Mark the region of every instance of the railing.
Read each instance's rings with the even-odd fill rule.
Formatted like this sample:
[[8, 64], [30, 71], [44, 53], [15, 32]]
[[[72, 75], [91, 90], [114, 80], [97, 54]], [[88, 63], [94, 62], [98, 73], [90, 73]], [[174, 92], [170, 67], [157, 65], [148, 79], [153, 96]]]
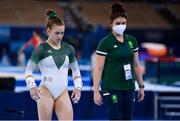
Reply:
[[159, 120], [167, 119], [165, 120], [169, 119], [173, 120], [176, 119], [174, 120], [180, 119], [180, 96], [179, 92], [168, 92], [162, 93], [158, 92], [160, 93], [156, 93], [154, 99], [154, 119], [156, 120], [161, 119]]

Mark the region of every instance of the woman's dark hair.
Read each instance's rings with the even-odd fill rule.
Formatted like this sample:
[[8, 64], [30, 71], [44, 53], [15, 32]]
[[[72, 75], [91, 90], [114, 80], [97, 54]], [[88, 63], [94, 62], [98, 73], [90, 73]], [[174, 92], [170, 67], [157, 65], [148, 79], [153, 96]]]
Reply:
[[123, 17], [127, 18], [127, 14], [125, 9], [124, 9], [122, 4], [118, 2], [114, 3], [111, 7], [111, 11], [110, 20], [112, 21], [117, 18], [119, 17]]
[[54, 24], [59, 25], [64, 25], [64, 21], [59, 17], [57, 15], [56, 11], [55, 11], [51, 9], [47, 9], [46, 11], [47, 19], [46, 28], [50, 28], [51, 29]]

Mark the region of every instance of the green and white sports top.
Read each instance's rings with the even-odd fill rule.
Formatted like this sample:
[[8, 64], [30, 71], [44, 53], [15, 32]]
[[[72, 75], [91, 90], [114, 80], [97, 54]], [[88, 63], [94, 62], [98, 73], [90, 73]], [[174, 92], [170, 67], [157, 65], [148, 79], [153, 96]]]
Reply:
[[68, 84], [68, 69], [71, 68], [74, 80], [79, 79], [81, 80], [80, 70], [79, 69], [77, 60], [75, 56], [75, 52], [73, 47], [67, 43], [65, 42], [61, 42], [61, 48], [59, 49], [55, 49], [50, 46], [46, 41], [45, 43], [41, 43], [34, 51], [27, 65], [25, 75], [26, 77], [30, 75], [34, 76], [33, 75], [33, 70], [37, 64], [41, 72], [42, 79], [41, 80], [41, 84], [39, 85], [45, 85], [49, 90], [55, 99], [60, 95], [62, 91], [66, 89]]

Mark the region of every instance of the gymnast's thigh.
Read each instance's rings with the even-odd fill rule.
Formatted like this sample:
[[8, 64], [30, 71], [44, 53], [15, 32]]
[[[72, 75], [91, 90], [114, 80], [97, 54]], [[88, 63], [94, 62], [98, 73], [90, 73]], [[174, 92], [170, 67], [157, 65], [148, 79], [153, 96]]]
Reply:
[[37, 101], [38, 113], [39, 120], [51, 120], [52, 116], [53, 109], [54, 105], [54, 100], [49, 90], [44, 86], [40, 86], [40, 88], [41, 98]]
[[55, 112], [59, 120], [73, 120], [73, 111], [72, 106], [68, 92], [68, 91], [69, 90], [65, 89], [60, 96], [56, 99], [55, 104]]

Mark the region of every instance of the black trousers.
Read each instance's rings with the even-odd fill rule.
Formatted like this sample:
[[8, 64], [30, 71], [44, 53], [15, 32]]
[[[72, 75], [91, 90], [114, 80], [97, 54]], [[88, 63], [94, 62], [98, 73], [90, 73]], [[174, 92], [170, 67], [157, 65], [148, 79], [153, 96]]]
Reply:
[[135, 97], [135, 91], [133, 90], [109, 90], [105, 93], [103, 93], [103, 102], [108, 112], [109, 118], [109, 120], [132, 120], [133, 112], [133, 108]]

